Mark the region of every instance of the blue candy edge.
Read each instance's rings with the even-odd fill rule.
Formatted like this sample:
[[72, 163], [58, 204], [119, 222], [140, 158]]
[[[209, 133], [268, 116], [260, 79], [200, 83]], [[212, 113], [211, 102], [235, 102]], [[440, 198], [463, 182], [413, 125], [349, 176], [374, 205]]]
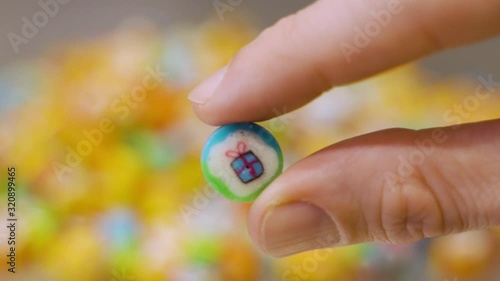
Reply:
[[[207, 140], [202, 152], [201, 159], [202, 172], [203, 172], [205, 178], [210, 185], [222, 195], [234, 201], [241, 202], [251, 202], [282, 172], [283, 166], [283, 158], [282, 151], [278, 143], [272, 134], [266, 128], [254, 123], [236, 123], [232, 124], [226, 125], [220, 127], [212, 133], [212, 135]], [[226, 184], [213, 175], [208, 167], [207, 162], [210, 147], [225, 140], [229, 135], [239, 130], [249, 131], [257, 134], [263, 141], [274, 149], [278, 156], [279, 167], [275, 173], [262, 187], [246, 197], [237, 197], [226, 185]]]

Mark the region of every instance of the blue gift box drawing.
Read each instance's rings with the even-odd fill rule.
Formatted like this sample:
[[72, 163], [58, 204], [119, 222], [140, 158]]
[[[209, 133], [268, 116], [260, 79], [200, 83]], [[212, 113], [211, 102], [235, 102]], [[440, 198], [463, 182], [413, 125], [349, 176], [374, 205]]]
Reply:
[[246, 144], [242, 142], [238, 142], [238, 151], [227, 151], [225, 154], [235, 159], [231, 163], [232, 168], [243, 183], [247, 183], [252, 181], [256, 179], [262, 175], [264, 171], [264, 167], [260, 161], [252, 151], [246, 151]]

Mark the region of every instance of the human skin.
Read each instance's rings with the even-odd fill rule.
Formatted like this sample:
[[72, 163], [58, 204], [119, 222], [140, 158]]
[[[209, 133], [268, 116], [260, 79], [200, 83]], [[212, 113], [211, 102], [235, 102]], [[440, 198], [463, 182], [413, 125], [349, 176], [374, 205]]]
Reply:
[[[280, 257], [318, 248], [339, 246], [372, 241], [403, 243], [431, 237], [500, 225], [500, 119], [459, 126], [421, 130], [391, 129], [360, 136], [334, 144], [292, 165], [265, 190], [252, 205], [248, 217], [248, 227], [251, 238], [263, 251], [273, 256]], [[226, 67], [215, 73], [192, 91], [189, 97], [197, 116], [208, 125], [219, 125], [236, 122], [259, 121], [276, 117], [273, 108], [295, 109], [304, 105], [329, 88], [357, 81], [382, 71], [444, 49], [450, 48], [492, 37], [500, 33], [500, 0], [392, 0], [319, 0], [295, 14], [282, 19], [264, 31], [252, 42], [240, 50]], [[374, 20], [373, 12], [386, 11], [393, 1], [399, 2], [399, 8], [394, 10], [388, 23], [357, 52], [348, 56], [341, 46], [342, 42], [353, 45], [354, 28], [364, 29], [369, 22]], [[410, 175], [390, 177], [397, 173], [401, 157], [408, 159], [417, 148], [416, 142], [436, 139], [437, 134], [441, 137], [435, 143], [435, 149]], [[500, 89], [500, 77], [493, 76], [492, 85]]]

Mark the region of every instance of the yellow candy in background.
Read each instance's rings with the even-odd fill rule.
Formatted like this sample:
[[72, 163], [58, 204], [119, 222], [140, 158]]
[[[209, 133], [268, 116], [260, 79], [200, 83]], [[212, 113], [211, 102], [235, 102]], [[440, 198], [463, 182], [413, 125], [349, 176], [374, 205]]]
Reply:
[[496, 262], [500, 258], [495, 252], [496, 243], [491, 232], [483, 230], [481, 231], [474, 231], [457, 234], [446, 237], [439, 238], [433, 241], [430, 247], [430, 258], [435, 264], [437, 270], [445, 276], [455, 276], [460, 280], [464, 278], [479, 277], [484, 278], [484, 272], [494, 264], [499, 264]]

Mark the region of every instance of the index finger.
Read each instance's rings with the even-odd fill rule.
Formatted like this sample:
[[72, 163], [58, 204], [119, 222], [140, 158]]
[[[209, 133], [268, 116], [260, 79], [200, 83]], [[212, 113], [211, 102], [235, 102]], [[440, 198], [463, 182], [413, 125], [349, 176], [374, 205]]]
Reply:
[[415, 59], [441, 49], [460, 45], [491, 36], [500, 32], [500, 1], [492, 0], [469, 1], [465, 0], [450, 1], [446, 0], [355, 0], [351, 1], [329, 0], [320, 0], [301, 11], [280, 21], [260, 34], [255, 40], [238, 52], [229, 65], [206, 80], [190, 93], [189, 97], [199, 118], [208, 124], [217, 125], [235, 122], [258, 121], [276, 117], [276, 108], [296, 109], [310, 101], [329, 88], [359, 80], [384, 70]]

